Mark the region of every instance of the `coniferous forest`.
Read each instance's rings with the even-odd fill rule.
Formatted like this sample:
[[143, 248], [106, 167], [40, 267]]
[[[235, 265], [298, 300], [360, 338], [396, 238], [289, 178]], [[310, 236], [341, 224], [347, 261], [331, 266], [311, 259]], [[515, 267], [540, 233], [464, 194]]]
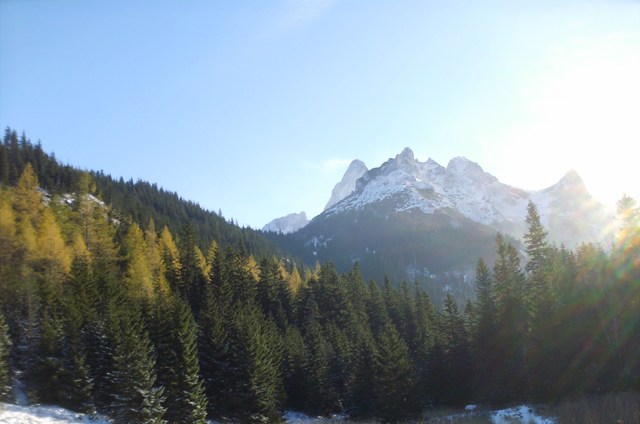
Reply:
[[623, 223], [614, 246], [582, 245], [573, 251], [549, 244], [535, 204], [529, 204], [523, 252], [498, 234], [495, 241], [497, 260], [492, 265], [478, 258], [475, 300], [459, 306], [450, 294], [438, 309], [423, 289], [409, 282], [363, 281], [358, 264], [343, 275], [330, 263], [312, 267], [292, 261], [257, 232], [238, 227], [148, 183], [117, 182], [102, 173], [87, 173], [62, 164], [8, 128], [0, 148], [0, 400], [12, 400], [12, 382], [19, 381], [32, 402], [56, 404], [76, 411], [105, 413], [117, 423], [203, 423], [207, 418], [239, 422], [279, 422], [285, 409], [320, 415], [343, 412], [352, 417], [392, 422], [419, 417], [426, 407], [462, 405], [473, 402], [497, 405], [526, 401], [550, 402], [578, 395], [640, 389], [640, 209], [626, 196], [617, 205]]

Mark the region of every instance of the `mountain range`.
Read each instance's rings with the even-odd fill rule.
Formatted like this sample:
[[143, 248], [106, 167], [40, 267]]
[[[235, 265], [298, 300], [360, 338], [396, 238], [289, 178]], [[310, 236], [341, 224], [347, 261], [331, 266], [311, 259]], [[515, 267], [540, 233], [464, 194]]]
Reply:
[[423, 163], [415, 158], [411, 149], [405, 148], [401, 153], [370, 170], [359, 160], [353, 161], [342, 179], [335, 187], [324, 211], [309, 222], [295, 221], [301, 225], [297, 228], [289, 220], [273, 221], [264, 229], [281, 234], [270, 233], [284, 247], [302, 256], [307, 260], [331, 260], [347, 269], [355, 261], [360, 262], [368, 277], [381, 278], [380, 273], [394, 273], [395, 278], [433, 278], [437, 274], [470, 271], [480, 256], [490, 261], [493, 257], [494, 239], [497, 231], [509, 236], [518, 244], [527, 229], [525, 219], [529, 200], [536, 205], [552, 242], [572, 248], [583, 242], [610, 244], [612, 228], [616, 225], [614, 213], [591, 196], [577, 172], [572, 169], [554, 185], [538, 191], [528, 191], [504, 183], [482, 169], [480, 165], [464, 157], [452, 158], [445, 167], [430, 159]]

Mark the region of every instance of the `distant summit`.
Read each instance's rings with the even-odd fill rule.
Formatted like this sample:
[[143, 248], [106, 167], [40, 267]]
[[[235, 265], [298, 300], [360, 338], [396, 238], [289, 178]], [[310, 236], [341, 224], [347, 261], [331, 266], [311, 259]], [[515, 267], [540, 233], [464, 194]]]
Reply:
[[[347, 170], [340, 181], [333, 188], [331, 197], [325, 206], [324, 210], [329, 208], [354, 192], [356, 186], [356, 182], [368, 169], [362, 161], [356, 159], [351, 162]], [[281, 218], [277, 218], [271, 221], [262, 228], [262, 231], [286, 234], [297, 231], [305, 226], [310, 222], [304, 211], [297, 214], [293, 213]]]
[[263, 227], [261, 231], [269, 232], [273, 232], [285, 234], [291, 233], [296, 231], [302, 228], [307, 225], [309, 221], [304, 211], [298, 213], [292, 213], [280, 218], [275, 219], [270, 222]]
[[331, 197], [325, 206], [324, 210], [328, 209], [351, 194], [356, 189], [356, 182], [368, 169], [362, 161], [356, 159], [351, 162], [341, 181], [334, 186]]

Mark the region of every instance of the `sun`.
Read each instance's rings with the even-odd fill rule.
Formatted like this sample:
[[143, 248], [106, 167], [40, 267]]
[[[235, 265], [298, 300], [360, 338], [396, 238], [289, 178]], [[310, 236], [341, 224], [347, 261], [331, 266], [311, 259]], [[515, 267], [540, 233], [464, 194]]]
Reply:
[[640, 168], [638, 164], [640, 149], [640, 52], [640, 39], [630, 39], [614, 42], [605, 40], [600, 42], [561, 49], [559, 54], [548, 61], [545, 68], [523, 92], [522, 101], [525, 119], [510, 131], [513, 154], [527, 158], [522, 169], [524, 185], [551, 184], [569, 170], [574, 169], [580, 174], [591, 194], [607, 205], [614, 205], [624, 192], [635, 198], [640, 198]]

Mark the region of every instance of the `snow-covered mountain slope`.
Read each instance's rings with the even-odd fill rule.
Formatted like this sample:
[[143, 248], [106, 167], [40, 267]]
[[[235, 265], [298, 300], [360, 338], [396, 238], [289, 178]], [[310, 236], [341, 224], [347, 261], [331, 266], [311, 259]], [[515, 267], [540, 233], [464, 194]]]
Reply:
[[294, 232], [301, 228], [305, 226], [310, 222], [306, 215], [307, 214], [303, 211], [299, 213], [293, 213], [280, 218], [275, 219], [270, 222], [263, 227], [261, 231], [269, 232], [273, 232], [286, 234]]
[[356, 188], [356, 181], [365, 174], [368, 170], [367, 166], [361, 161], [356, 159], [352, 161], [340, 182], [335, 185], [332, 191], [331, 197], [325, 206], [324, 210], [328, 209], [354, 192]]
[[386, 213], [419, 211], [429, 215], [437, 211], [451, 215], [453, 225], [458, 214], [478, 223], [486, 225], [508, 233], [519, 239], [526, 229], [524, 225], [527, 204], [530, 200], [537, 204], [543, 221], [555, 236], [555, 241], [571, 246], [583, 241], [602, 242], [607, 236], [599, 231], [613, 222], [613, 215], [608, 211], [588, 193], [580, 177], [575, 171], [571, 171], [556, 184], [543, 190], [530, 192], [502, 183], [494, 176], [486, 172], [476, 163], [462, 157], [451, 159], [446, 168], [431, 159], [421, 162], [416, 159], [411, 149], [405, 148], [403, 152], [376, 168], [367, 172], [358, 180], [353, 193], [323, 212], [327, 216], [360, 210], [366, 207], [385, 205]]

